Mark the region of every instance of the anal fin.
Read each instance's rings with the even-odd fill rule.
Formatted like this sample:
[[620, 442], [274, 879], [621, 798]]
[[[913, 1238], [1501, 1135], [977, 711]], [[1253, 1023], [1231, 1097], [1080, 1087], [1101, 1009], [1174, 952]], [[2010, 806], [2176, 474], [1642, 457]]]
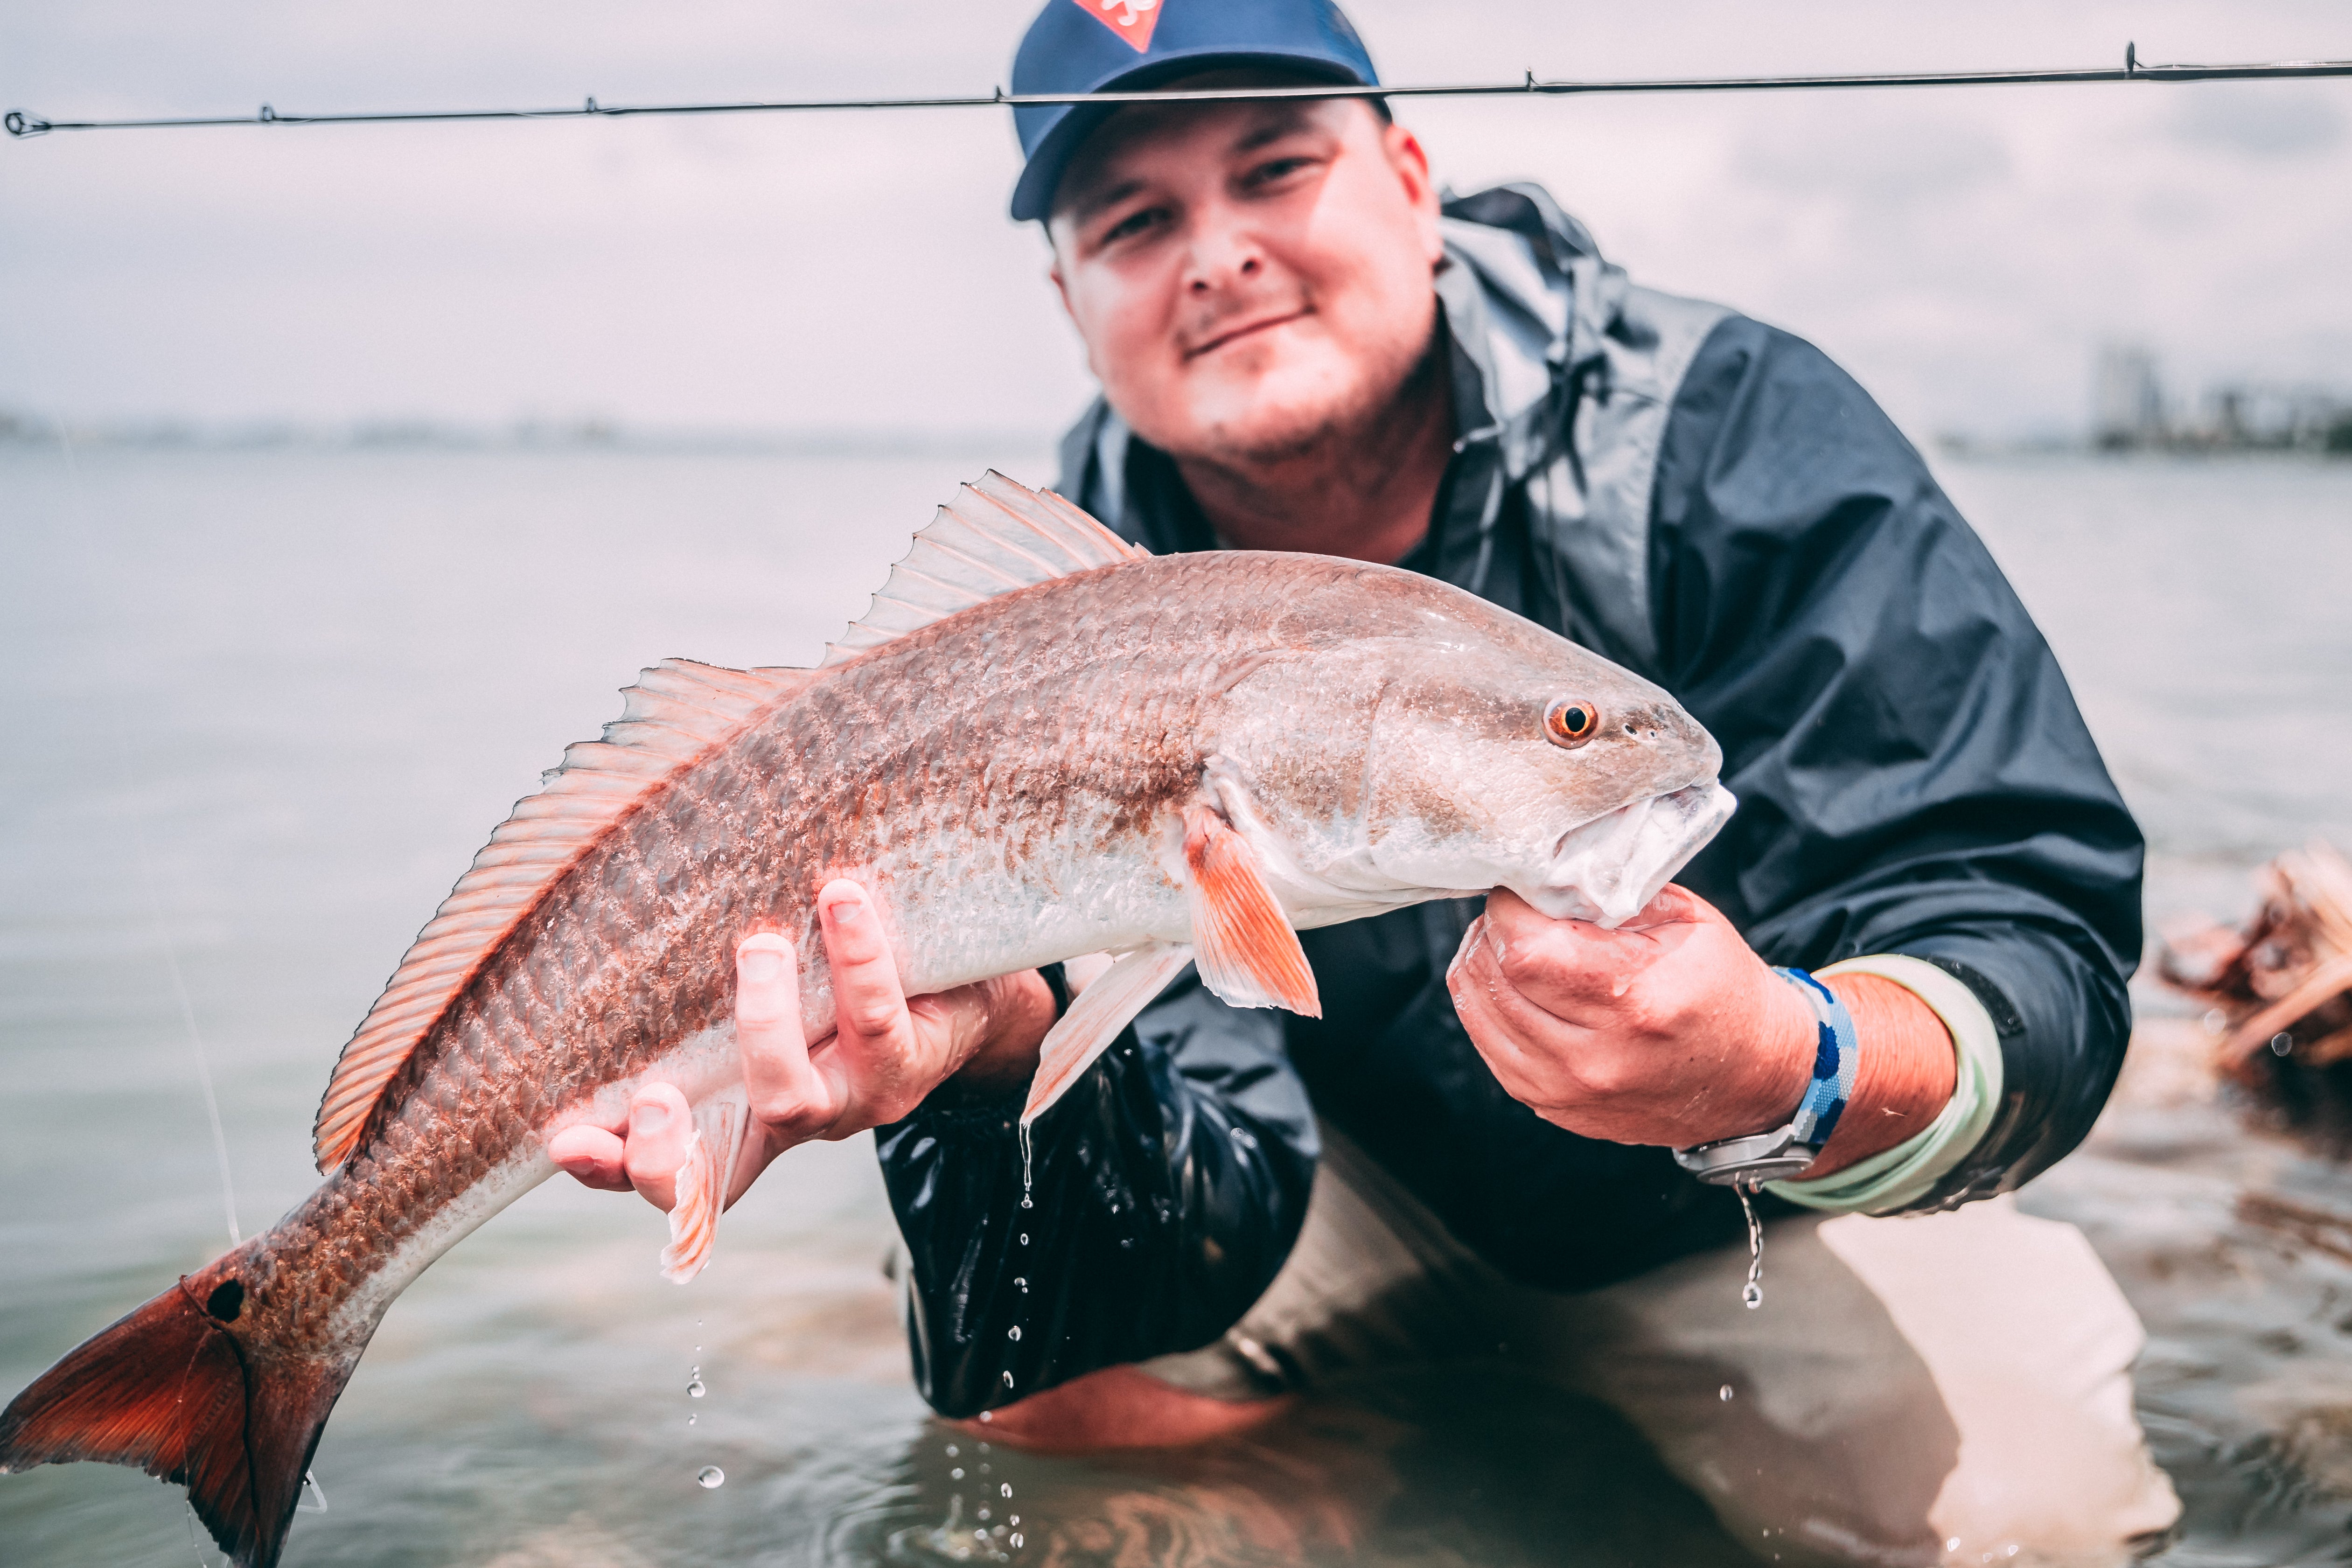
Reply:
[[1052, 1106], [1128, 1025], [1192, 959], [1192, 949], [1182, 944], [1153, 942], [1127, 954], [1085, 987], [1041, 1044], [1039, 1063], [1021, 1119], [1024, 1127]]
[[1278, 1007], [1307, 1017], [1320, 1017], [1319, 995], [1313, 972], [1293, 927], [1266, 881], [1255, 852], [1241, 832], [1211, 807], [1197, 804], [1186, 810], [1184, 845], [1195, 956], [1203, 984], [1224, 1001], [1238, 1007]]
[[740, 1090], [709, 1100], [694, 1109], [694, 1126], [686, 1158], [676, 1175], [674, 1204], [668, 1215], [670, 1239], [660, 1255], [661, 1275], [675, 1283], [686, 1284], [707, 1265], [715, 1249], [716, 1230], [740, 1150], [748, 1118], [748, 1104]]

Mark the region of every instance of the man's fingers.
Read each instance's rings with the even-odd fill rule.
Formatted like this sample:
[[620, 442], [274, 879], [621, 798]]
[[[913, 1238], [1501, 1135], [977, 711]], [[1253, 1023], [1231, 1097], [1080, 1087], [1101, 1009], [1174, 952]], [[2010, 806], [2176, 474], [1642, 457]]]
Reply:
[[631, 1186], [625, 1166], [623, 1139], [604, 1127], [583, 1124], [562, 1130], [549, 1142], [549, 1153], [558, 1166], [585, 1186], [601, 1190], [628, 1191]]
[[691, 1113], [684, 1094], [674, 1085], [662, 1082], [642, 1090], [631, 1102], [624, 1162], [630, 1186], [665, 1212], [675, 1206], [675, 1176], [685, 1162], [692, 1132]]
[[1634, 978], [1654, 963], [1675, 938], [1672, 927], [1608, 930], [1586, 921], [1549, 918], [1505, 889], [1489, 895], [1481, 951], [1469, 956], [1492, 963], [1509, 985], [1535, 1005], [1559, 1017], [1588, 1023], [1617, 1011]]
[[903, 1042], [908, 1031], [907, 1005], [888, 942], [861, 885], [844, 878], [827, 883], [819, 894], [819, 913], [835, 994], [837, 1031], [845, 1042]]
[[782, 936], [763, 933], [746, 937], [737, 947], [736, 1029], [751, 1111], [760, 1121], [796, 1142], [827, 1126], [839, 1111], [837, 1091], [811, 1061], [802, 1021], [797, 957], [792, 943]]

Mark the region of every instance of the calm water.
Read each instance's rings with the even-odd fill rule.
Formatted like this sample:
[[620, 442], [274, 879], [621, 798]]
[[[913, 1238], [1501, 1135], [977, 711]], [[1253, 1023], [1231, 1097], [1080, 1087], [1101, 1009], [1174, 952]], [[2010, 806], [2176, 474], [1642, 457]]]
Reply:
[[[11, 681], [0, 792], [0, 1393], [225, 1244], [226, 1226], [188, 1030], [192, 1015], [216, 1077], [242, 1226], [260, 1228], [311, 1186], [307, 1130], [330, 1061], [413, 934], [513, 798], [618, 709], [611, 692], [666, 653], [732, 664], [805, 663], [856, 609], [951, 483], [991, 463], [1029, 480], [1048, 476], [1044, 448], [882, 459], [565, 454], [0, 452], [0, 664]], [[636, 1202], [550, 1184], [456, 1250], [401, 1301], [341, 1402], [315, 1462], [330, 1509], [297, 1522], [289, 1563], [613, 1568], [670, 1563], [934, 1563], [962, 1554], [982, 1508], [1022, 1518], [1030, 1563], [1732, 1563], [1748, 1562], [1606, 1413], [1564, 1405], [1478, 1369], [1390, 1380], [1312, 1407], [1262, 1441], [1181, 1458], [1100, 1466], [992, 1454], [930, 1422], [911, 1391], [879, 1264], [890, 1228], [864, 1140], [796, 1152], [730, 1217], [716, 1266], [687, 1291], [655, 1277], [661, 1218]], [[2157, 850], [2151, 913], [2239, 907], [2249, 866], [2314, 832], [2352, 844], [2352, 465], [2053, 462], [1948, 465], [1947, 478], [2046, 628]], [[2172, 1565], [2352, 1561], [2352, 1270], [2234, 1219], [2237, 1193], [2252, 1186], [2352, 1208], [2352, 1183], [2158, 1082], [2111, 1113], [2093, 1146], [2034, 1188], [2029, 1205], [2084, 1225], [2149, 1322], [2142, 1415], [2191, 1512]], [[10, 1568], [208, 1563], [175, 1491], [112, 1468], [79, 1465], [0, 1480], [0, 1557]]]

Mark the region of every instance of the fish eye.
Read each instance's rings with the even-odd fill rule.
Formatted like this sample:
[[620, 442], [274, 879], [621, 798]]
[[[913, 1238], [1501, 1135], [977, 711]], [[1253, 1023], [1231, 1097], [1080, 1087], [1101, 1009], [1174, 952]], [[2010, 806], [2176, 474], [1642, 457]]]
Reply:
[[1547, 737], [1552, 743], [1566, 747], [1575, 747], [1588, 741], [1600, 728], [1600, 716], [1594, 705], [1581, 700], [1562, 698], [1554, 701], [1545, 713], [1544, 725]]

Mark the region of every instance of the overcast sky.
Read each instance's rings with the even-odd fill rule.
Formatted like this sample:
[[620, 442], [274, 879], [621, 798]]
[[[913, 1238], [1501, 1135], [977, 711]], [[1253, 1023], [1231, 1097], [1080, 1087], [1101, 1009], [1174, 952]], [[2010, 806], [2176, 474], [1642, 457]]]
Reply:
[[[1087, 396], [1084, 365], [1044, 281], [1040, 239], [1003, 214], [1017, 159], [1008, 117], [992, 110], [543, 124], [78, 133], [0, 145], [0, 407], [84, 419], [610, 418], [635, 423], [921, 430], [1047, 429]], [[1539, 178], [1642, 282], [1718, 299], [1815, 340], [1855, 371], [1916, 435], [2080, 426], [2097, 343], [2145, 341], [2183, 389], [2227, 377], [2352, 385], [2352, 80], [1413, 104], [1403, 110], [1454, 186]], [[659, 5], [251, 0], [0, 0], [0, 105], [68, 115], [522, 105], [828, 93], [984, 92], [1005, 78], [1029, 0]], [[2118, 63], [2127, 38], [2148, 61], [2352, 57], [2352, 9], [2336, 3], [1890, 5], [1357, 0], [1349, 9], [1390, 81]]]

